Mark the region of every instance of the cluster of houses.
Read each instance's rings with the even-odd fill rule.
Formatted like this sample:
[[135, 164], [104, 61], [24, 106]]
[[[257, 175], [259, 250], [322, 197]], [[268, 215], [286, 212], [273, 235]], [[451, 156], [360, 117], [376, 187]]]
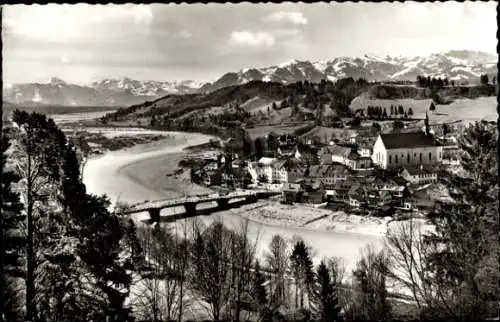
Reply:
[[455, 151], [458, 147], [453, 139], [437, 139], [427, 128], [422, 131], [380, 134], [376, 137], [355, 139], [350, 142], [334, 143], [320, 148], [304, 145], [297, 145], [287, 153], [274, 157], [264, 157], [257, 161], [248, 163], [247, 167], [253, 181], [275, 189], [282, 189], [284, 203], [304, 202], [302, 203], [340, 202], [354, 209], [367, 209], [386, 210], [393, 209], [410, 210], [416, 208], [424, 208], [430, 205], [425, 198], [419, 198], [414, 192], [424, 185], [438, 181], [438, 165], [442, 164], [444, 151]]
[[[319, 147], [307, 142], [303, 143], [288, 135], [284, 138], [280, 138], [278, 149], [256, 161], [248, 161], [232, 156], [230, 161], [219, 155], [207, 155], [202, 176], [206, 185], [222, 185], [226, 182], [231, 182], [233, 187], [245, 187], [250, 183], [281, 191], [285, 203], [304, 203], [317, 204], [328, 202], [358, 210], [394, 211], [394, 209], [409, 210], [431, 206], [426, 194], [418, 191], [423, 186], [438, 181], [438, 165], [443, 164], [445, 154], [455, 154], [459, 146], [454, 138], [436, 138], [426, 122], [425, 129], [413, 132], [380, 133], [376, 136], [358, 136], [342, 142], [331, 142], [327, 145]], [[230, 167], [232, 171], [220, 171], [224, 167]]]

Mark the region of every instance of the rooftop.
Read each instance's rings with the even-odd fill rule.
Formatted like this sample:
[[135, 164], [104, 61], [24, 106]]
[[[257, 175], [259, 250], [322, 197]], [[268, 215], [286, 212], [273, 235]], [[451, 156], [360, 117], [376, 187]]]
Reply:
[[407, 165], [409, 166], [404, 166], [404, 169], [406, 169], [410, 175], [425, 174], [436, 173], [436, 171], [432, 166], [426, 165]]
[[337, 155], [348, 156], [351, 152], [352, 148], [348, 147], [340, 146], [336, 145], [334, 146], [329, 148], [330, 153], [331, 153], [334, 155], [339, 156]]
[[266, 165], [270, 165], [277, 160], [275, 158], [263, 157], [260, 159], [259, 159], [258, 163], [261, 164]]
[[405, 133], [402, 132], [398, 133], [393, 133], [379, 134], [386, 149], [410, 148], [427, 147], [440, 146], [439, 142], [436, 141], [432, 135], [427, 135], [423, 132], [409, 132]]

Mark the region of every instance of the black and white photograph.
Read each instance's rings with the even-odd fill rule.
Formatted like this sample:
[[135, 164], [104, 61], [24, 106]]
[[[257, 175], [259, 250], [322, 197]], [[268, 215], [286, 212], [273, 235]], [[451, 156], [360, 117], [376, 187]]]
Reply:
[[500, 321], [500, 273], [498, 151], [498, 49], [497, 1], [400, 2], [298, 2], [70, 4], [5, 4], [0, 7], [2, 23], [2, 93], [0, 143], [0, 322], [159, 322], [220, 321], [229, 322]]

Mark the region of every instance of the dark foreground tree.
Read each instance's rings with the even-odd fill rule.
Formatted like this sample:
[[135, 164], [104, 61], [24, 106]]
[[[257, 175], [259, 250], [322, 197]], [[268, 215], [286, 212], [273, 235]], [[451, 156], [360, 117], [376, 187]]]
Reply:
[[290, 257], [291, 268], [295, 281], [295, 288], [296, 292], [295, 297], [296, 308], [304, 308], [304, 295], [308, 296], [309, 304], [313, 296], [314, 276], [313, 266], [309, 249], [305, 244], [303, 240], [299, 239], [295, 244]]
[[377, 253], [370, 247], [368, 247], [365, 254], [357, 263], [356, 269], [353, 271], [354, 281], [354, 287], [352, 301], [346, 316], [347, 320], [356, 321], [385, 321], [390, 317], [391, 309], [387, 299], [386, 279], [388, 272], [388, 264], [386, 255], [382, 252]]
[[22, 316], [20, 304], [21, 303], [19, 287], [24, 273], [22, 258], [24, 253], [25, 240], [22, 233], [21, 226], [24, 219], [21, 213], [22, 207], [17, 193], [13, 191], [13, 185], [19, 181], [20, 177], [11, 170], [7, 168], [7, 151], [10, 146], [9, 137], [6, 129], [2, 127], [0, 130], [0, 224], [0, 321], [20, 321]]
[[74, 147], [67, 142], [63, 133], [52, 120], [41, 114], [14, 111], [13, 120], [18, 129], [14, 153], [17, 172], [22, 178], [19, 186], [26, 211], [26, 254], [27, 270], [25, 279], [26, 287], [26, 320], [34, 320], [59, 321], [63, 320], [82, 321], [94, 320], [129, 321], [129, 310], [124, 307], [131, 279], [126, 269], [127, 258], [121, 254], [123, 240], [125, 229], [117, 216], [108, 211], [109, 201], [104, 197], [98, 197], [87, 194], [81, 181], [80, 168]]
[[455, 174], [443, 174], [440, 179], [450, 188], [455, 203], [439, 203], [434, 211], [430, 214], [435, 228], [434, 232], [424, 232], [414, 223], [403, 224], [388, 235], [388, 248], [391, 265], [391, 276], [402, 286], [411, 291], [416, 302], [425, 318], [441, 320], [483, 320], [496, 313], [489, 311], [489, 305], [497, 305], [500, 291], [498, 281], [500, 277], [498, 259], [499, 255], [498, 236], [498, 176], [496, 150], [498, 135], [495, 126], [484, 122], [479, 122], [467, 128], [463, 135], [459, 137], [459, 143], [462, 151], [461, 162], [469, 178], [460, 177]]
[[320, 310], [321, 314], [321, 318], [323, 322], [332, 321], [337, 321], [340, 311], [339, 301], [338, 294], [338, 290], [335, 279], [330, 272], [326, 264], [322, 260], [317, 269], [317, 288], [316, 295]]

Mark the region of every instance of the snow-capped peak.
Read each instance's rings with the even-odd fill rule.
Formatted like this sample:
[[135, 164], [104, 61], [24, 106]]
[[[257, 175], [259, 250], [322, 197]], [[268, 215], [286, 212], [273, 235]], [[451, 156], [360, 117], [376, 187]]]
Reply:
[[279, 68], [285, 68], [290, 66], [293, 65], [300, 63], [301, 62], [296, 59], [293, 59], [289, 60], [279, 64], [278, 65]]

